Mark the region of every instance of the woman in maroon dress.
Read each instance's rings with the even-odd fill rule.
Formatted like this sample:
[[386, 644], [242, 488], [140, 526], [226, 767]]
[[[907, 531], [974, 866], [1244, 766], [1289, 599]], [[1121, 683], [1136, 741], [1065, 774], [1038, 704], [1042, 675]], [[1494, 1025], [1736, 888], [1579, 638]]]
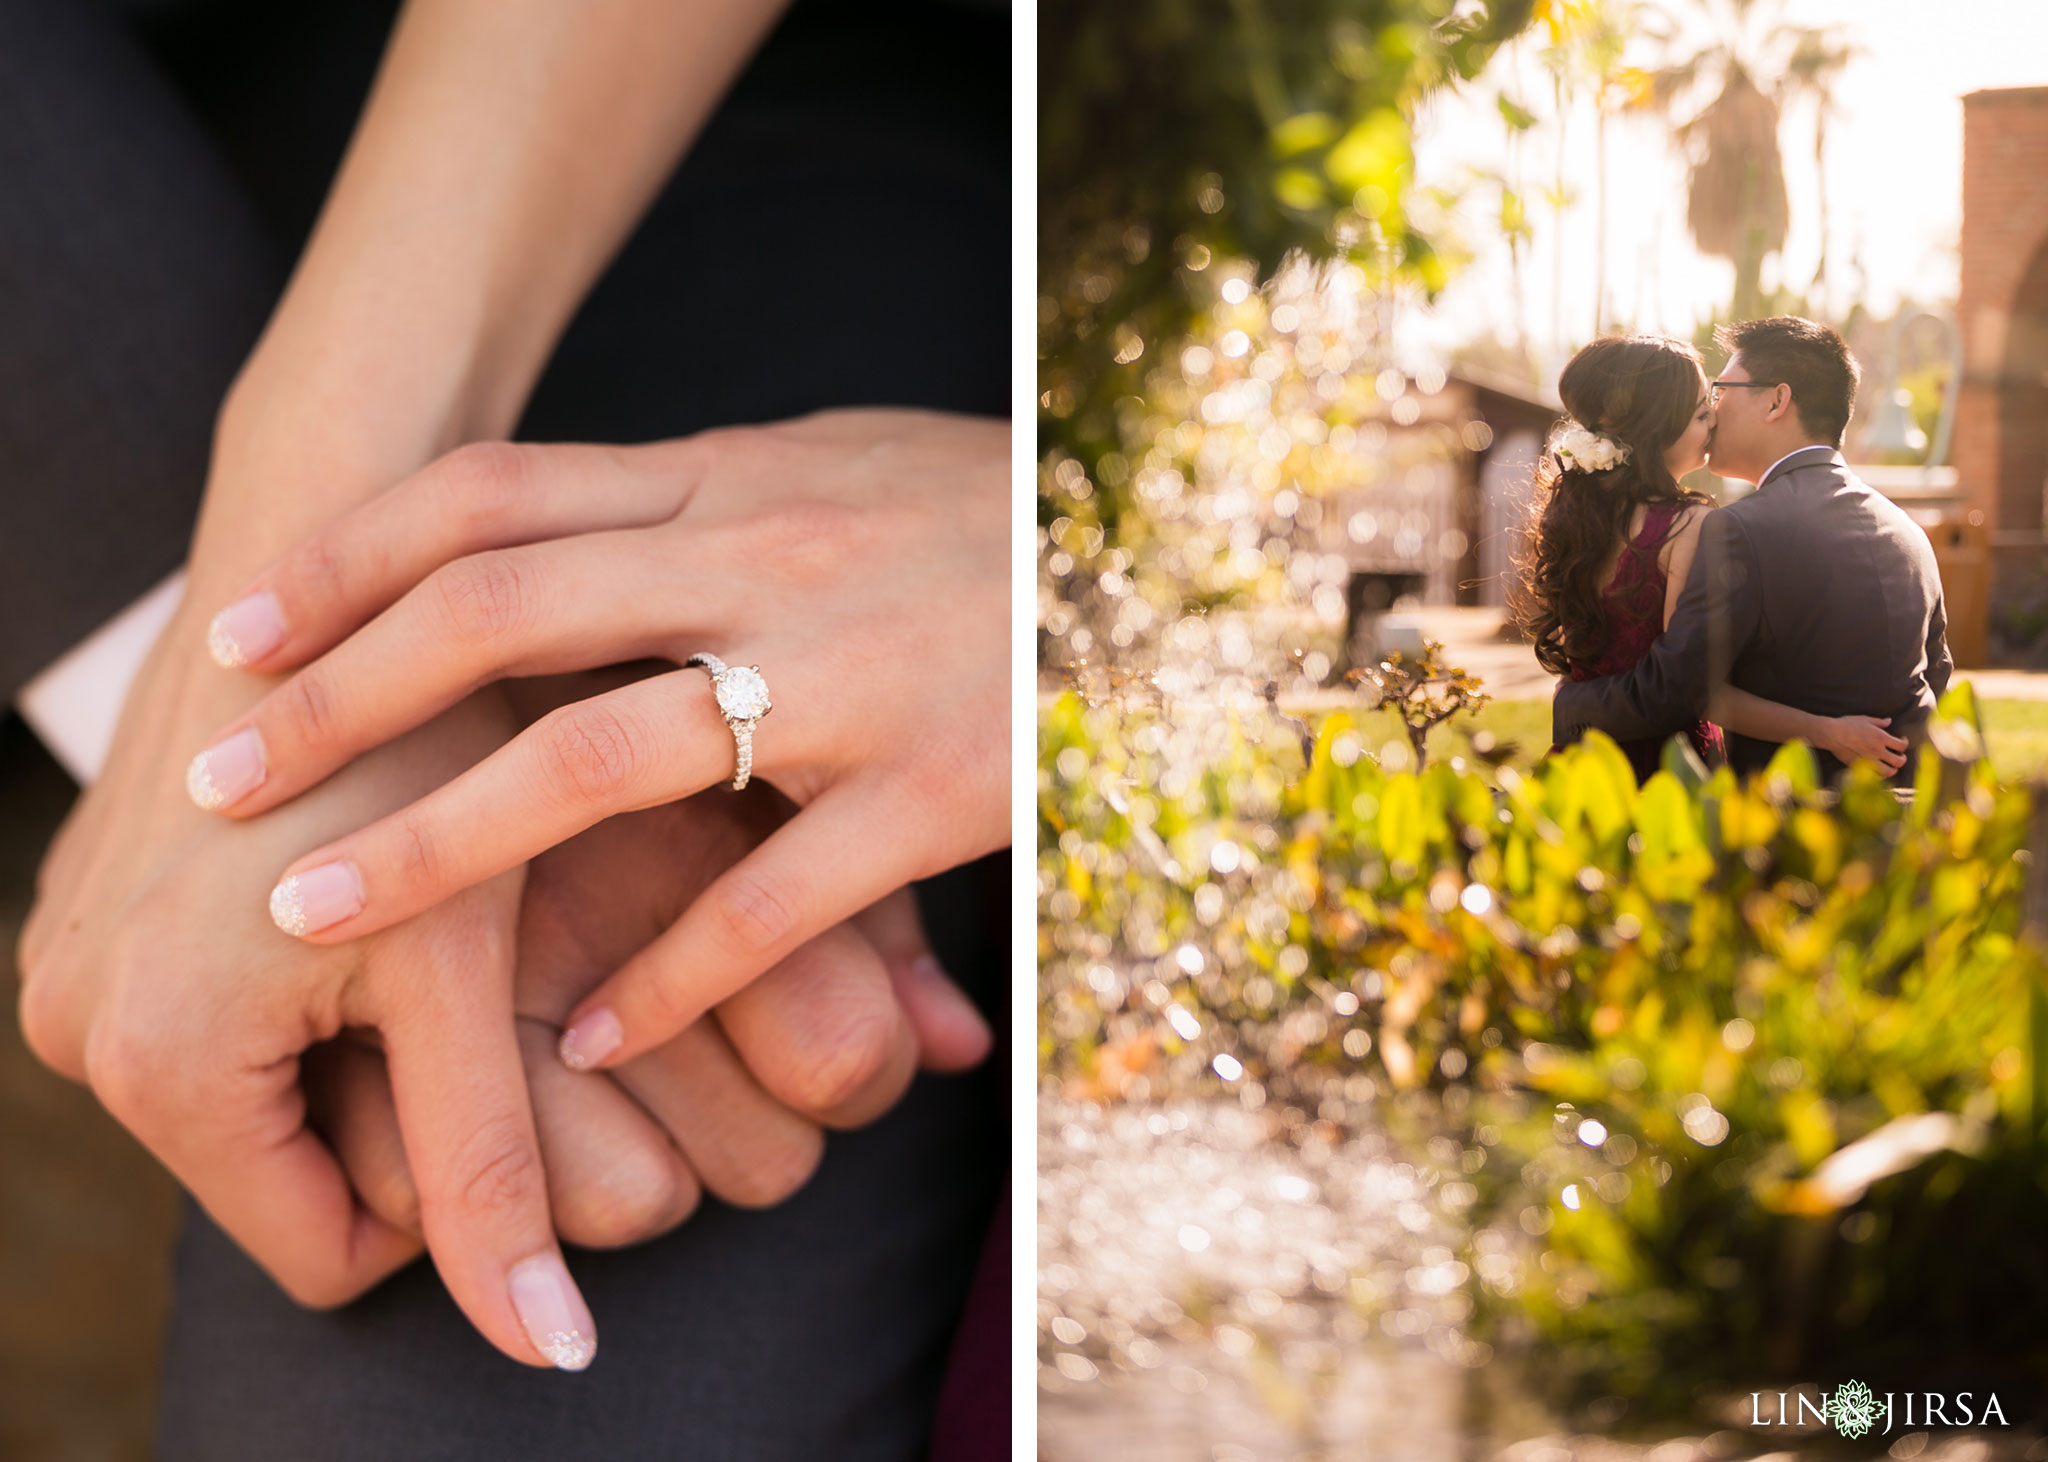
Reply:
[[[1686, 580], [1712, 500], [1678, 481], [1704, 464], [1714, 428], [1708, 383], [1697, 350], [1678, 339], [1641, 335], [1600, 339], [1579, 351], [1560, 376], [1559, 394], [1568, 414], [1536, 465], [1536, 518], [1525, 576], [1523, 619], [1544, 669], [1580, 681], [1620, 673], [1635, 665], [1668, 623]], [[1656, 771], [1668, 736], [1682, 734], [1711, 766], [1725, 760], [1721, 724], [1767, 740], [1802, 740], [1849, 762], [1865, 758], [1892, 770], [1903, 756], [1906, 743], [1884, 731], [1887, 722], [1866, 716], [1822, 717], [1725, 686], [1715, 688], [1711, 721], [1672, 726], [1664, 736], [1622, 743], [1640, 782]]]

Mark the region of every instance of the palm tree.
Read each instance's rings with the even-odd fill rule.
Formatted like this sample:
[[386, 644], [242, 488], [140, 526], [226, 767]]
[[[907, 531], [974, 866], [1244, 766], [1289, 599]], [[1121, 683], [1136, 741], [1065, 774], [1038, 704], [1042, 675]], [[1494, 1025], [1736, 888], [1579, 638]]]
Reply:
[[1595, 337], [1604, 333], [1608, 322], [1608, 119], [1618, 104], [1625, 105], [1630, 92], [1619, 66], [1641, 7], [1635, 0], [1600, 0], [1589, 7], [1588, 19], [1580, 44], [1596, 84], [1594, 95], [1596, 110], [1597, 219], [1595, 277]]
[[1552, 45], [1544, 54], [1556, 80], [1559, 109], [1560, 192], [1562, 188], [1563, 110], [1569, 95], [1581, 87], [1590, 87], [1594, 106], [1596, 181], [1594, 337], [1603, 333], [1608, 322], [1608, 119], [1618, 103], [1624, 103], [1631, 93], [1620, 64], [1642, 6], [1635, 0], [1573, 0], [1568, 4], [1554, 4], [1549, 15]]
[[1820, 252], [1808, 295], [1825, 298], [1829, 215], [1824, 161], [1829, 117], [1837, 111], [1833, 91], [1834, 83], [1863, 49], [1843, 40], [1830, 28], [1816, 28], [1799, 31], [1785, 69], [1788, 88], [1811, 97], [1814, 107], [1814, 145], [1820, 232]]
[[1789, 213], [1778, 130], [1785, 108], [1810, 96], [1817, 109], [1816, 162], [1822, 161], [1833, 83], [1857, 52], [1833, 27], [1796, 27], [1781, 22], [1782, 0], [1689, 0], [1693, 12], [1707, 20], [1713, 35], [1703, 47], [1680, 56], [1680, 32], [1674, 19], [1656, 33], [1666, 48], [1665, 64], [1641, 76], [1635, 90], [1636, 104], [1665, 118], [1676, 144], [1690, 162], [1686, 220], [1700, 251], [1735, 264], [1734, 318], [1751, 318], [1763, 312], [1762, 264], [1784, 244]]
[[[1601, 335], [1608, 322], [1607, 256], [1608, 240], [1608, 119], [1632, 94], [1627, 73], [1620, 64], [1643, 7], [1641, 0], [1538, 0], [1532, 14], [1549, 35], [1537, 58], [1551, 79], [1554, 126], [1554, 183], [1548, 194], [1554, 228], [1561, 234], [1563, 213], [1575, 201], [1566, 189], [1567, 127], [1572, 104], [1579, 95], [1590, 92], [1595, 105], [1595, 274], [1593, 336]], [[1562, 317], [1564, 253], [1561, 247], [1554, 252], [1552, 290], [1552, 336], [1561, 347], [1567, 339]], [[1500, 104], [1511, 138], [1519, 138], [1536, 120], [1503, 93]], [[1509, 241], [1511, 267], [1519, 302], [1519, 241], [1505, 209], [1502, 224]], [[1520, 92], [1519, 41], [1510, 44], [1510, 54], [1516, 63], [1516, 89]]]

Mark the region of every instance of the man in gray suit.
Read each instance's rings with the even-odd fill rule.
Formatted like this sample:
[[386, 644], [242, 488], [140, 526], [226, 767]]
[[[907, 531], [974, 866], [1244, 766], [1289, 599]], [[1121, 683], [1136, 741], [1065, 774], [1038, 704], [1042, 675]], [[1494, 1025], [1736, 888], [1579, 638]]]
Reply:
[[[1670, 624], [1642, 660], [1622, 675], [1559, 685], [1553, 708], [1555, 743], [1566, 745], [1595, 727], [1621, 740], [1672, 734], [1710, 712], [1715, 690], [1725, 684], [1819, 715], [1889, 716], [1893, 733], [1916, 743], [1951, 674], [1942, 592], [1930, 541], [1905, 512], [1850, 474], [1838, 449], [1854, 403], [1859, 370], [1839, 334], [1798, 317], [1778, 317], [1716, 329], [1716, 342], [1734, 353], [1710, 392], [1716, 412], [1707, 461], [1719, 475], [1757, 482], [1757, 491], [1706, 517], [1700, 547]], [[1729, 761], [1741, 775], [1762, 769], [1778, 744], [1730, 734]], [[1838, 777], [1843, 765], [1827, 753], [1817, 753], [1824, 776]], [[1911, 758], [1895, 779], [1910, 781]]]

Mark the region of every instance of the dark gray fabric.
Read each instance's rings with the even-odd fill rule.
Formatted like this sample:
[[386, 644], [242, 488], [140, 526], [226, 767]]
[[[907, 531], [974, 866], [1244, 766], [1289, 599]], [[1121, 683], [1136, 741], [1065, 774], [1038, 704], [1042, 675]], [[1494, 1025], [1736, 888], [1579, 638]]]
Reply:
[[260, 328], [282, 278], [281, 261], [207, 139], [129, 38], [95, 6], [75, 0], [0, 0], [0, 701], [181, 562], [202, 488], [214, 410]]
[[[1779, 466], [1756, 491], [1705, 518], [1699, 548], [1670, 625], [1636, 666], [1621, 675], [1560, 685], [1554, 703], [1554, 740], [1564, 746], [1596, 727], [1621, 740], [1675, 734], [1705, 714], [1710, 687], [1721, 682], [1823, 716], [1859, 714], [1891, 718], [1893, 732], [1917, 740], [1952, 673], [1940, 582], [1928, 536], [1896, 505], [1855, 478], [1837, 452], [1817, 446]], [[1778, 745], [1729, 733], [1730, 764], [1744, 774], [1763, 768]], [[1825, 775], [1838, 775], [1842, 765], [1827, 753], [1818, 754]]]
[[[628, 1252], [571, 1256], [603, 1332], [599, 1362], [581, 1377], [537, 1373], [498, 1356], [471, 1333], [424, 1264], [337, 1313], [311, 1314], [291, 1304], [197, 1211], [176, 1255], [174, 1315], [165, 1348], [158, 1446], [164, 1462], [360, 1459], [905, 1458], [922, 1455], [949, 1342], [1008, 1162], [1001, 1052], [976, 1074], [919, 1081], [902, 1107], [866, 1131], [831, 1138], [822, 1171], [794, 1201], [764, 1214], [708, 1206], [673, 1236]], [[166, 0], [137, 7], [139, 51], [83, 0], [0, 0], [0, 665], [17, 681], [147, 588], [185, 554], [214, 409], [312, 218], [374, 69], [390, 0]], [[535, 394], [521, 436], [629, 442], [842, 405], [887, 403], [1003, 415], [1008, 392], [1008, 21], [957, 5], [803, 0], [780, 26], [574, 322]], [[999, 857], [919, 889], [939, 956], [1001, 1028], [1007, 960], [1006, 863]]]

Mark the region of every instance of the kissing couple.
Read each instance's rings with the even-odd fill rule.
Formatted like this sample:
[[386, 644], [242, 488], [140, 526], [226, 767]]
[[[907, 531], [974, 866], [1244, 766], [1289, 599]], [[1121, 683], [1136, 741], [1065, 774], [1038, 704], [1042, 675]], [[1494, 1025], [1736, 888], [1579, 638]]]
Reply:
[[[1554, 750], [1598, 728], [1620, 743], [1641, 782], [1657, 770], [1665, 742], [1681, 734], [1704, 761], [1748, 775], [1763, 768], [1781, 743], [1797, 739], [1812, 746], [1829, 781], [1854, 761], [1870, 761], [1897, 784], [1951, 673], [1942, 590], [1929, 538], [1902, 509], [1852, 475], [1840, 451], [1860, 376], [1854, 357], [1836, 331], [1801, 317], [1778, 317], [1716, 328], [1715, 343], [1732, 353], [1718, 378], [1709, 379], [1692, 345], [1652, 334], [1605, 338], [1584, 347], [1563, 370], [1558, 389], [1567, 413], [1535, 467], [1537, 494], [1521, 611], [1543, 667], [1561, 677], [1553, 702]], [[1723, 508], [1679, 480], [1702, 465], [1757, 488]]]

